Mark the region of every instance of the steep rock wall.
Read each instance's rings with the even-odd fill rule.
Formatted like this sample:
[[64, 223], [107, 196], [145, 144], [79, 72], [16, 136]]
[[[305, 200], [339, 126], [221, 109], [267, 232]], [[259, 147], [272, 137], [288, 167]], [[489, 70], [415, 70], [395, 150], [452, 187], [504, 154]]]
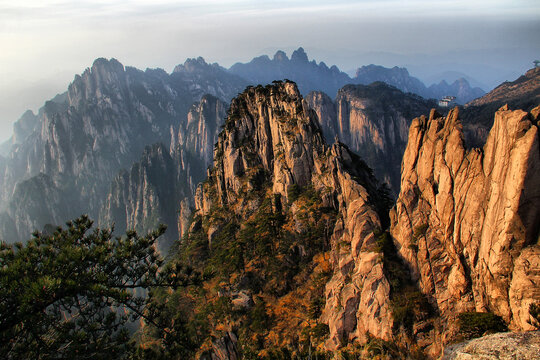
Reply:
[[[539, 299], [540, 287], [538, 231], [540, 222], [540, 155], [537, 117], [521, 110], [511, 111], [503, 106], [495, 115], [495, 121], [483, 149], [466, 150], [457, 108], [443, 118], [433, 110], [428, 118], [422, 117], [413, 120], [402, 165], [401, 193], [392, 212], [392, 234], [399, 252], [408, 265], [422, 292], [430, 297], [450, 329], [458, 313], [469, 311], [489, 311], [502, 316], [513, 330], [530, 330], [528, 306]], [[443, 338], [450, 336], [452, 332], [445, 332]]]
[[[290, 200], [290, 189], [311, 186], [321, 194], [324, 205], [335, 209], [340, 214], [330, 237], [332, 274], [325, 291], [326, 303], [321, 319], [329, 325], [329, 338], [326, 347], [333, 350], [348, 342], [365, 340], [366, 334], [387, 339], [391, 339], [392, 317], [388, 302], [390, 287], [383, 271], [382, 254], [374, 250], [375, 232], [381, 229], [381, 222], [376, 204], [379, 199], [378, 184], [367, 165], [344, 145], [338, 142], [329, 147], [324, 142], [316, 115], [303, 101], [295, 84], [290, 82], [278, 83], [265, 87], [249, 88], [232, 102], [229, 116], [216, 145], [214, 163], [209, 180], [198, 189], [196, 199], [197, 214], [208, 217], [216, 206], [221, 206], [245, 219], [258, 207], [258, 199], [249, 198], [249, 192], [254, 191], [260, 183], [269, 183], [273, 194], [282, 200], [278, 203], [287, 204]], [[211, 226], [208, 234], [209, 240], [217, 229]]]

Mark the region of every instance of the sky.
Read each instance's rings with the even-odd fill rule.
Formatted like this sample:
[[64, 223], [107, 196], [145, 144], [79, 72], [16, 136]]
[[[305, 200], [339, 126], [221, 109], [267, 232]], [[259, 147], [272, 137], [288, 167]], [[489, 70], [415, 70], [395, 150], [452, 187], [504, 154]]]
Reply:
[[455, 1], [425, 0], [338, 0], [334, 1], [192, 0], [157, 0], [153, 1], [131, 0], [72, 1], [58, 0], [0, 0], [0, 141], [6, 140], [12, 134], [12, 125], [26, 109], [36, 110], [56, 94], [65, 91], [75, 74], [80, 74], [98, 57], [115, 58], [124, 64], [142, 69], [159, 67], [169, 71], [187, 58], [202, 56], [209, 62], [217, 62], [225, 68], [263, 54], [272, 55], [276, 50], [283, 49], [289, 54], [301, 45], [311, 58], [353, 73], [359, 66], [375, 63], [386, 66], [406, 66], [412, 74], [426, 82], [439, 80], [445, 71], [462, 72], [476, 80], [488, 90], [500, 81], [511, 80], [531, 67], [534, 59], [540, 58], [540, 0], [459, 0]]

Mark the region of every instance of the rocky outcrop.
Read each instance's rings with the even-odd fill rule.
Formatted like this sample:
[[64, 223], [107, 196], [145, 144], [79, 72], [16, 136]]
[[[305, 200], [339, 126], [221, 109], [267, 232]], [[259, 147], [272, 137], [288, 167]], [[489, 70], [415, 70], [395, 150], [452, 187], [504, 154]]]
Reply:
[[[192, 137], [198, 135], [196, 130], [207, 131], [200, 140], [186, 139], [185, 149], [191, 147], [193, 151], [204, 156], [196, 156], [198, 166], [205, 170], [218, 124], [206, 129], [189, 129], [201, 122], [195, 119], [202, 108], [217, 107], [213, 111], [220, 117], [224, 116], [224, 105], [213, 97], [203, 97], [204, 93], [211, 92], [227, 100], [243, 87], [244, 82], [216, 66], [207, 65], [204, 60], [188, 61], [171, 75], [160, 69], [142, 71], [124, 66], [115, 60], [97, 59], [89, 70], [75, 77], [66, 94], [47, 102], [36, 118], [28, 114], [15, 125], [15, 137], [9, 153], [0, 163], [0, 207], [7, 212], [4, 221], [11, 219], [23, 238], [46, 224], [36, 220], [30, 224], [18, 216], [21, 212], [11, 206], [12, 195], [18, 183], [43, 173], [49, 177], [59, 192], [70, 195], [70, 215], [84, 213], [97, 218], [112, 181], [121, 169], [129, 169], [134, 162], [138, 161], [146, 146], [161, 142], [168, 148], [173, 137], [178, 145], [179, 132], [190, 131]], [[47, 198], [50, 193], [32, 194], [41, 198], [44, 203], [56, 204], [54, 199]], [[197, 104], [200, 109], [191, 109], [193, 103], [200, 100], [205, 105]], [[18, 239], [7, 239], [13, 234], [0, 234], [10, 242]], [[48, 222], [53, 223], [56, 219], [51, 213]], [[35, 219], [47, 219], [46, 212]], [[0, 228], [13, 228], [7, 224], [0, 224]], [[20, 208], [25, 208], [25, 204], [16, 204]], [[200, 181], [196, 175], [192, 182]], [[61, 222], [69, 219], [61, 217]]]
[[495, 114], [494, 124], [483, 149], [466, 150], [457, 108], [443, 118], [433, 110], [428, 117], [415, 118], [410, 126], [409, 141], [403, 158], [400, 196], [391, 214], [393, 236], [400, 255], [408, 265], [421, 291], [429, 297], [448, 326], [444, 326], [441, 337], [432, 343], [443, 343], [451, 334], [455, 318], [459, 313], [468, 311], [491, 312], [501, 316], [513, 330], [530, 330], [528, 306], [539, 299], [539, 236], [540, 210], [538, 203], [540, 196], [540, 152], [538, 134], [538, 122], [535, 116], [523, 111], [511, 111], [505, 106]]
[[[260, 204], [261, 199], [254, 199], [246, 194], [257, 190], [263, 184], [269, 184], [276, 208], [289, 209], [293, 217], [298, 208], [294, 206], [288, 207], [295, 200], [291, 198], [291, 189], [311, 187], [321, 194], [323, 205], [336, 210], [340, 214], [330, 237], [333, 273], [326, 287], [326, 305], [323, 310], [321, 320], [329, 325], [328, 348], [333, 350], [348, 342], [365, 340], [366, 334], [387, 339], [391, 339], [392, 317], [388, 302], [390, 287], [383, 270], [382, 254], [374, 249], [375, 232], [382, 227], [380, 217], [376, 204], [380, 198], [377, 182], [364, 162], [339, 141], [329, 148], [324, 142], [316, 115], [303, 100], [295, 84], [291, 82], [280, 82], [270, 86], [249, 88], [232, 102], [229, 115], [216, 145], [213, 169], [207, 182], [198, 189], [196, 200], [196, 216], [202, 216], [204, 224], [217, 207], [224, 207], [229, 215], [232, 211], [242, 219], [247, 219]], [[211, 225], [207, 238], [212, 239], [217, 229]]]
[[462, 343], [451, 346], [445, 350], [442, 360], [470, 360], [474, 359], [493, 360], [523, 360], [536, 359], [540, 358], [540, 331], [532, 331], [534, 332], [514, 333], [500, 333], [488, 335]]
[[322, 93], [310, 93], [306, 98], [309, 106], [315, 110], [319, 117], [323, 131], [327, 139], [337, 138], [359, 154], [373, 170], [378, 179], [388, 184], [396, 197], [399, 192], [401, 160], [407, 143], [409, 126], [412, 119], [427, 112], [436, 104], [411, 94], [406, 94], [391, 86], [380, 82], [369, 85], [348, 85], [339, 90], [335, 103]]

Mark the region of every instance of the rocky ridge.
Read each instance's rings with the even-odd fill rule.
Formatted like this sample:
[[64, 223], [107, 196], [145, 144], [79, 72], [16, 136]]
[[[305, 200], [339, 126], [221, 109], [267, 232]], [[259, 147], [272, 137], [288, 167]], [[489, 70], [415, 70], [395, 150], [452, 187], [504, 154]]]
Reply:
[[[233, 271], [223, 278], [219, 298], [231, 293], [233, 305], [240, 298], [253, 296], [255, 303], [278, 303], [279, 314], [272, 310], [274, 318], [263, 346], [270, 349], [280, 344], [287, 344], [299, 354], [308, 349], [290, 342], [293, 338], [327, 325], [328, 337], [325, 348], [334, 350], [349, 342], [366, 339], [366, 334], [385, 339], [391, 339], [392, 314], [388, 302], [390, 287], [386, 279], [380, 252], [375, 249], [375, 235], [386, 223], [384, 197], [380, 195], [378, 183], [365, 163], [340, 142], [326, 145], [315, 113], [302, 98], [295, 84], [291, 82], [277, 82], [268, 86], [250, 87], [232, 101], [228, 117], [216, 145], [213, 165], [207, 181], [197, 189], [194, 218], [178, 256], [200, 268], [205, 268], [226, 248], [230, 255], [239, 253], [240, 264], [229, 264], [223, 271]], [[317, 305], [320, 313], [311, 319], [305, 315], [291, 318], [288, 311], [298, 312], [304, 305], [286, 302], [300, 292], [307, 291], [304, 301], [317, 299], [314, 294], [323, 290], [323, 286], [311, 287], [323, 275], [329, 279], [321, 296], [326, 306]], [[237, 330], [238, 346], [245, 352], [252, 346], [246, 337], [249, 331], [242, 326], [242, 320], [230, 320], [219, 325], [219, 329]], [[262, 278], [264, 292], [256, 292], [246, 279], [247, 273], [253, 278]], [[261, 256], [259, 250], [251, 255], [251, 247], [260, 248], [266, 241], [271, 241], [264, 252], [279, 249], [274, 255]], [[265, 270], [275, 261], [282, 267], [278, 280]], [[274, 225], [259, 234], [258, 229], [270, 219]], [[207, 248], [201, 263], [191, 263], [197, 259], [202, 248]], [[301, 276], [308, 276], [304, 282], [292, 285]], [[244, 235], [253, 231], [259, 235], [252, 238]], [[242, 301], [240, 306], [250, 308], [249, 301]], [[236, 266], [243, 270], [237, 275], [233, 270]], [[322, 274], [320, 268], [330, 267]], [[259, 260], [266, 264], [260, 269]], [[267, 239], [267, 231], [274, 235]], [[217, 296], [209, 293], [206, 298]]]
[[317, 64], [315, 60], [310, 61], [304, 49], [300, 47], [292, 53], [290, 60], [282, 50], [276, 52], [272, 59], [265, 55], [255, 58], [248, 63], [237, 63], [229, 68], [229, 72], [244, 78], [253, 85], [269, 83], [274, 80], [289, 79], [297, 83], [302, 94], [306, 95], [312, 91], [321, 91], [334, 98], [339, 89], [348, 84], [355, 84], [368, 85], [374, 82], [382, 82], [395, 87], [402, 91], [417, 94], [427, 99], [434, 98], [440, 98], [448, 95], [455, 96], [458, 103], [463, 104], [485, 94], [483, 90], [471, 87], [466, 79], [462, 78], [458, 79], [451, 84], [443, 81], [437, 84], [433, 84], [428, 87], [417, 78], [410, 75], [406, 68], [393, 67], [389, 68], [372, 64], [358, 68], [355, 76], [351, 78], [334, 65], [329, 68], [323, 61]]
[[465, 131], [466, 144], [470, 147], [481, 147], [485, 144], [489, 131], [493, 125], [493, 115], [501, 106], [508, 105], [510, 109], [521, 109], [525, 111], [530, 111], [540, 104], [540, 68], [533, 68], [514, 81], [503, 83], [482, 97], [474, 100], [466, 104], [460, 113], [460, 115]]
[[229, 71], [246, 79], [253, 85], [270, 83], [275, 80], [289, 79], [295, 81], [303, 94], [316, 90], [324, 92], [332, 96], [336, 93], [338, 89], [350, 82], [349, 76], [345, 73], [341, 71], [335, 66], [328, 67], [324, 62], [316, 63], [315, 60], [309, 61], [308, 57], [303, 48], [300, 47], [292, 53], [290, 60], [283, 51], [277, 51], [272, 59], [265, 55], [255, 58], [247, 64], [237, 63], [232, 66]]
[[405, 94], [396, 88], [381, 82], [377, 82], [369, 85], [347, 85], [338, 91], [335, 103], [323, 93], [313, 92], [306, 97], [309, 106], [315, 110], [320, 120], [323, 132], [330, 143], [335, 138], [348, 145], [351, 149], [359, 154], [374, 171], [375, 176], [380, 180], [388, 184], [394, 196], [399, 193], [401, 160], [407, 143], [410, 122], [413, 118], [426, 113], [437, 104], [433, 101], [425, 100], [418, 96], [411, 94]]
[[[116, 60], [97, 59], [92, 66], [70, 84], [67, 94], [46, 103], [37, 116], [26, 115], [15, 126], [15, 136], [12, 140], [9, 154], [0, 160], [0, 182], [2, 186], [0, 207], [4, 210], [2, 229], [11, 230], [0, 235], [9, 241], [24, 240], [34, 229], [40, 229], [47, 223], [64, 222], [75, 214], [87, 213], [93, 218], [97, 218], [109, 190], [110, 184], [121, 169], [129, 168], [138, 161], [146, 146], [161, 142], [168, 150], [172, 137], [178, 145], [178, 131], [186, 131], [198, 121], [188, 120], [192, 105], [202, 99], [204, 93], [215, 93], [227, 101], [244, 86], [244, 81], [216, 66], [206, 64], [201, 58], [196, 60], [189, 60], [170, 74], [160, 69], [148, 69], [144, 72], [130, 67], [125, 67]], [[185, 151], [198, 154], [198, 166], [205, 169], [210, 157], [213, 135], [202, 137], [199, 144], [187, 141], [181, 145]], [[15, 200], [15, 190], [19, 183], [34, 178], [33, 182], [43, 182], [47, 177], [51, 182], [28, 188], [31, 192]], [[43, 190], [52, 186], [63, 195], [58, 199], [63, 205], [59, 207], [57, 199], [47, 197], [55, 192]], [[40, 199], [40, 215], [23, 218], [21, 214], [36, 212], [36, 199]], [[217, 124], [213, 124], [209, 132], [215, 132], [222, 120]], [[192, 188], [202, 176], [190, 180]], [[210, 141], [210, 144], [200, 145], [204, 141]], [[221, 107], [219, 117], [225, 112]], [[198, 148], [187, 149], [192, 145]]]
[[446, 117], [442, 117], [433, 110], [428, 117], [416, 118], [411, 125], [408, 144], [403, 158], [401, 190], [395, 207], [391, 213], [392, 223], [391, 232], [400, 255], [404, 259], [420, 289], [436, 307], [445, 325], [433, 333], [431, 353], [437, 353], [436, 344], [442, 344], [451, 339], [456, 329], [456, 317], [459, 313], [472, 311], [491, 312], [501, 316], [513, 330], [529, 330], [533, 328], [530, 324], [529, 305], [540, 299], [539, 277], [540, 255], [539, 238], [540, 210], [537, 205], [540, 198], [540, 153], [538, 137], [538, 112], [511, 111], [503, 106], [495, 115], [495, 120], [484, 148], [466, 150], [457, 108], [451, 111]]
[[161, 222], [170, 226], [160, 242], [162, 253], [166, 253], [172, 243], [178, 240], [182, 235], [192, 207], [196, 186], [207, 176], [207, 167], [212, 161], [213, 145], [216, 141], [219, 130], [227, 111], [227, 105], [216, 97], [205, 94], [200, 101], [193, 104], [187, 115], [187, 123], [179, 123], [180, 129], [171, 128], [171, 139], [169, 149], [160, 143], [146, 148], [140, 161], [134, 163], [129, 171], [121, 171], [114, 179], [104, 204], [100, 211], [100, 223], [107, 227], [115, 223], [115, 229], [121, 233], [128, 229], [134, 229], [141, 232], [157, 227]]

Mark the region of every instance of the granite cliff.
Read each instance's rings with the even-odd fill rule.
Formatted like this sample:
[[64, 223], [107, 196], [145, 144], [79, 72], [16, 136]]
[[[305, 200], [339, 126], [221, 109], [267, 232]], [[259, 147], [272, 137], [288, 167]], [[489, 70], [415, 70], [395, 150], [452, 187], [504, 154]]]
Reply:
[[335, 138], [348, 145], [351, 149], [359, 154], [374, 171], [375, 176], [380, 180], [387, 183], [395, 196], [399, 193], [401, 161], [407, 142], [410, 123], [413, 118], [426, 113], [437, 104], [433, 101], [425, 100], [418, 96], [404, 93], [396, 88], [380, 82], [367, 85], [348, 85], [339, 90], [334, 103], [325, 93], [313, 92], [306, 97], [309, 106], [315, 110], [320, 120], [322, 128], [327, 140], [331, 142]]
[[[116, 60], [97, 59], [92, 66], [70, 84], [67, 93], [47, 102], [37, 115], [28, 112], [15, 124], [14, 133], [7, 156], [0, 160], [0, 206], [3, 211], [1, 229], [6, 230], [0, 237], [9, 241], [24, 240], [34, 229], [40, 229], [47, 223], [60, 224], [76, 214], [86, 213], [97, 219], [113, 180], [122, 169], [128, 169], [139, 160], [146, 146], [161, 143], [168, 149], [179, 144], [185, 152], [196, 154], [196, 167], [204, 169], [209, 163], [214, 139], [225, 112], [223, 103], [216, 104], [216, 98], [204, 98], [202, 94], [213, 93], [226, 102], [244, 86], [245, 82], [216, 65], [208, 65], [201, 59], [188, 60], [171, 74], [159, 69], [148, 69], [144, 72], [130, 67], [125, 67]], [[198, 107], [210, 108], [217, 107], [216, 119], [200, 122], [196, 111], [213, 111], [193, 108]], [[204, 170], [197, 170], [189, 181], [192, 188], [204, 177]], [[205, 132], [199, 140], [194, 140], [198, 130]], [[122, 223], [127, 223], [120, 219], [108, 219]], [[117, 180], [114, 185], [117, 190], [120, 184]], [[123, 218], [136, 216], [127, 213]], [[201, 101], [203, 105], [194, 104]]]
[[[207, 274], [201, 295], [207, 301], [209, 327], [197, 346], [202, 357], [224, 352], [213, 339], [234, 339], [234, 350], [246, 357], [256, 357], [304, 355], [313, 350], [320, 352], [337, 350], [345, 344], [367, 340], [369, 336], [388, 339], [392, 337], [392, 313], [388, 302], [390, 287], [385, 275], [383, 255], [376, 245], [376, 235], [388, 223], [387, 210], [390, 203], [366, 164], [343, 144], [326, 145], [315, 112], [309, 108], [293, 82], [277, 82], [268, 86], [250, 87], [232, 101], [228, 117], [216, 145], [213, 165], [208, 178], [197, 190], [193, 220], [176, 256], [177, 267], [190, 266]], [[171, 297], [164, 294], [163, 301], [184, 314], [192, 325], [205, 302], [196, 300], [188, 306], [185, 291], [178, 291]], [[231, 304], [233, 311], [225, 317], [219, 316], [218, 304]]]
[[465, 149], [462, 126], [455, 108], [444, 118], [433, 110], [428, 117], [416, 118], [411, 125], [408, 144], [403, 159], [401, 189], [395, 208], [391, 212], [392, 223], [391, 230], [398, 252], [409, 268], [421, 291], [435, 307], [442, 321], [433, 331], [429, 352], [435, 353], [441, 350], [436, 348], [452, 339], [456, 332], [458, 314], [466, 312], [491, 312], [502, 317], [511, 330], [531, 330], [529, 307], [540, 299], [540, 257], [539, 236], [540, 210], [538, 203], [540, 196], [540, 152], [538, 134], [538, 108], [529, 113], [520, 110], [512, 111], [505, 106], [497, 111], [493, 125], [483, 149]]

